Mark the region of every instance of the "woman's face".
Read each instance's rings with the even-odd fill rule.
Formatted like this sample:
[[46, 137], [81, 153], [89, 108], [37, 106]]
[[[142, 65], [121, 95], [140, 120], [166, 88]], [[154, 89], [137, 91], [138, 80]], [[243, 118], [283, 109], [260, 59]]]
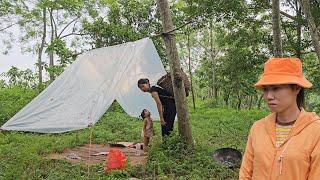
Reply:
[[139, 89], [144, 92], [149, 92], [150, 86], [150, 84], [139, 84]]
[[296, 99], [299, 92], [301, 88], [297, 86], [285, 85], [267, 85], [269, 86], [264, 86], [263, 93], [264, 91], [263, 97], [264, 99], [267, 103], [270, 110], [277, 113], [285, 111], [285, 110], [294, 105], [296, 105]]

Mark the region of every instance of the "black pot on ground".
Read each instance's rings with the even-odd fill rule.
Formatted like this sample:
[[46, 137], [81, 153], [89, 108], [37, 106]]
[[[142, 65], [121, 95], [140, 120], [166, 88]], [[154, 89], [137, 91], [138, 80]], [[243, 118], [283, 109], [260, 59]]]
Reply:
[[242, 156], [241, 152], [236, 149], [232, 148], [222, 148], [215, 150], [212, 154], [213, 159], [214, 159], [220, 164], [225, 167], [233, 169], [232, 168], [240, 167], [241, 164]]

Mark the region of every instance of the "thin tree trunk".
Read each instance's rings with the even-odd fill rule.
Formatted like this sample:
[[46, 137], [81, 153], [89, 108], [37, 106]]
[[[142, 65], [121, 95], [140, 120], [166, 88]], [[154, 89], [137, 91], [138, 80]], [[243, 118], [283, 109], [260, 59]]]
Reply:
[[[301, 51], [302, 35], [302, 27], [300, 23], [298, 21], [297, 23], [297, 28], [296, 26], [297, 36], [297, 41], [296, 50], [296, 54], [299, 59], [301, 59]], [[295, 1], [296, 11], [297, 17], [300, 21], [302, 18], [302, 14], [301, 7], [299, 7], [298, 2], [298, 0]]]
[[280, 15], [280, 7], [279, 0], [272, 0], [272, 15], [273, 21], [272, 25], [273, 29], [273, 33], [274, 49], [274, 57], [282, 57], [283, 53], [282, 54], [282, 49], [281, 32]]
[[218, 89], [217, 85], [215, 85], [214, 92], [214, 96], [217, 101], [218, 101], [218, 97], [219, 99], [218, 94], [219, 87]]
[[187, 37], [188, 54], [189, 58], [188, 56], [189, 60], [188, 62], [189, 68], [190, 84], [191, 85], [192, 99], [194, 111], [196, 109], [195, 98], [194, 92], [193, 79], [191, 65], [191, 55], [190, 40], [190, 34], [188, 34]]
[[237, 109], [240, 110], [241, 109], [241, 105], [242, 101], [240, 92], [239, 91], [237, 98], [238, 96], [238, 100]]
[[39, 90], [40, 90], [42, 83], [43, 79], [42, 81], [42, 69], [43, 71], [42, 62], [42, 55], [45, 43], [46, 33], [46, 25], [47, 27], [46, 20], [46, 8], [44, 8], [43, 11], [43, 28], [42, 41], [39, 49], [38, 56], [38, 60], [37, 64], [38, 66], [39, 80], [39, 86], [38, 84]]
[[261, 107], [261, 106], [263, 95], [261, 94], [258, 100], [258, 103], [257, 108], [260, 109]]
[[214, 87], [212, 87], [210, 93], [210, 98], [213, 98], [214, 100]]
[[[54, 28], [53, 17], [53, 10], [50, 11], [51, 28], [51, 43], [53, 43], [54, 39], [55, 32]], [[54, 53], [52, 50], [49, 54], [49, 66], [52, 70], [54, 66]], [[50, 72], [49, 73], [51, 83], [54, 79], [54, 74], [52, 71]]]
[[170, 68], [171, 72], [173, 87], [178, 119], [178, 128], [180, 136], [185, 139], [188, 144], [193, 144], [193, 140], [192, 135], [191, 126], [189, 122], [189, 115], [186, 96], [182, 79], [181, 74], [181, 67], [179, 59], [176, 45], [175, 36], [171, 33], [165, 33], [173, 30], [173, 24], [169, 7], [167, 0], [157, 0], [158, 7], [161, 17], [164, 33], [164, 39], [166, 47], [166, 52], [169, 59]]
[[213, 92], [212, 92], [214, 99], [217, 99], [216, 85], [216, 81], [215, 64], [216, 64], [215, 59], [213, 44], [213, 29], [212, 20], [210, 20], [210, 32], [209, 30], [210, 38], [210, 53], [212, 61], [212, 88]]
[[253, 99], [253, 95], [250, 95], [249, 106], [249, 110], [251, 110], [252, 106]]
[[229, 105], [229, 104], [230, 90], [229, 92], [228, 90], [227, 95], [224, 96], [224, 100], [226, 104], [227, 108]]
[[[205, 48], [204, 46], [204, 56], [205, 60], [209, 57]], [[207, 90], [207, 96], [205, 97], [210, 98], [211, 98], [211, 92], [209, 88]], [[203, 44], [206, 44], [206, 40], [205, 37], [207, 36], [204, 36], [203, 40]], [[208, 75], [206, 71], [205, 74], [206, 75]]]
[[302, 7], [302, 9], [306, 17], [306, 19], [308, 23], [308, 27], [309, 27], [312, 40], [313, 45], [315, 49], [319, 62], [320, 62], [320, 39], [319, 35], [314, 19], [310, 10], [310, 1], [308, 0], [300, 0], [300, 3]]

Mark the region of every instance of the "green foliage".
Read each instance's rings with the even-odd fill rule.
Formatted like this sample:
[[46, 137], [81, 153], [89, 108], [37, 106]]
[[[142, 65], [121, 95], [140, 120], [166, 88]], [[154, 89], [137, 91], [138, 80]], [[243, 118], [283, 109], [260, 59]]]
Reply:
[[[62, 152], [65, 148], [78, 146], [88, 142], [90, 130], [86, 129], [82, 131], [59, 134], [44, 134], [15, 132], [0, 132], [0, 179], [19, 179], [23, 178], [32, 179], [77, 179], [88, 178], [87, 167], [83, 165], [72, 165], [62, 160], [52, 160], [45, 158], [49, 153]], [[140, 128], [141, 122], [135, 118], [131, 118], [122, 113], [109, 111], [101, 119], [93, 128], [93, 143], [97, 143], [104, 144], [108, 142], [127, 141], [140, 141], [141, 126]], [[113, 177], [114, 178], [125, 177], [126, 172], [115, 172], [105, 177], [103, 170], [104, 163], [91, 168], [90, 177], [92, 179]], [[17, 107], [15, 111], [19, 110]], [[1, 111], [0, 114], [5, 113]]]
[[[135, 41], [145, 37], [149, 37], [162, 32], [162, 29], [158, 15], [156, 12], [155, 2], [150, 0], [119, 0], [115, 1], [107, 1], [103, 4], [110, 10], [105, 16], [99, 16], [94, 18], [93, 21], [90, 19], [86, 19], [82, 22], [83, 26], [81, 32], [88, 35], [90, 38], [86, 40], [87, 45], [88, 43], [91, 47], [96, 48], [115, 45], [131, 41]], [[165, 54], [165, 49], [161, 37], [156, 37], [152, 39], [157, 49], [158, 53], [162, 60], [166, 67], [169, 63]]]
[[[203, 98], [211, 98], [216, 107], [251, 108], [256, 104], [260, 107], [260, 93], [254, 90], [253, 85], [259, 78], [263, 67], [264, 62], [272, 56], [273, 46], [271, 28], [271, 15], [267, 12], [271, 7], [268, 2], [260, 1], [247, 1], [237, 0], [226, 3], [223, 1], [211, 2], [213, 1], [186, 1], [187, 4], [176, 1], [176, 4], [172, 6], [173, 10], [178, 21], [184, 21], [189, 18], [192, 17], [195, 22], [189, 27], [182, 30], [191, 36], [191, 58], [196, 64], [193, 68], [197, 96]], [[314, 84], [314, 88], [308, 92], [307, 98], [311, 109], [319, 104], [314, 97], [319, 95], [319, 63], [314, 53], [307, 52], [312, 48], [311, 40], [307, 30], [306, 23], [297, 14], [293, 19], [289, 18], [282, 18], [283, 47], [286, 57], [291, 56], [301, 56], [307, 77]], [[294, 10], [298, 8], [294, 1], [286, 1], [281, 5]], [[185, 52], [186, 45], [179, 50], [181, 59], [186, 59], [189, 54]], [[181, 35], [179, 38], [179, 44], [186, 44], [187, 35]], [[296, 32], [300, 25], [303, 33], [300, 41]], [[319, 7], [319, 3], [312, 1], [313, 5], [313, 11]], [[213, 35], [209, 32], [212, 31]]]
[[53, 53], [57, 55], [59, 58], [58, 63], [59, 61], [59, 64], [51, 67], [46, 64], [43, 65], [48, 73], [53, 75], [56, 77], [60, 75], [68, 65], [70, 65], [74, 60], [74, 58], [71, 52], [67, 46], [65, 41], [59, 38], [57, 38], [47, 47], [45, 52], [49, 54]]
[[93, 23], [92, 24], [88, 22], [84, 23], [84, 31], [92, 33], [92, 44], [97, 48], [101, 47], [114, 45], [123, 43], [125, 42], [137, 40], [141, 38], [136, 34], [131, 26], [116, 24], [110, 24], [106, 23], [102, 18], [97, 20]]
[[5, 80], [0, 80], [0, 89], [6, 88], [7, 86], [7, 82], [6, 84]]
[[[238, 169], [233, 170], [224, 168], [211, 159], [211, 153], [216, 149], [224, 147], [233, 147], [243, 151], [246, 142], [247, 134], [252, 123], [257, 120], [266, 115], [266, 112], [256, 111], [238, 111], [230, 109], [211, 109], [207, 103], [200, 101], [196, 111], [191, 111], [191, 120], [195, 142], [195, 147], [188, 147], [175, 133], [164, 143], [162, 143], [160, 132], [160, 124], [156, 121], [154, 127], [155, 127], [156, 135], [152, 141], [152, 145], [149, 154], [148, 163], [144, 166], [132, 167], [128, 166], [126, 170], [120, 171], [115, 171], [107, 175], [103, 175], [103, 170], [104, 164], [97, 165], [90, 168], [90, 175], [87, 171], [87, 167], [81, 164], [72, 165], [62, 160], [51, 160], [45, 157], [50, 153], [61, 152], [66, 148], [78, 146], [88, 143], [89, 137], [90, 129], [86, 129], [73, 132], [58, 134], [45, 134], [16, 132], [12, 131], [8, 132], [0, 131], [0, 179], [123, 179], [131, 177], [143, 178], [172, 179], [236, 179], [238, 175]], [[126, 141], [133, 141], [137, 142], [141, 140], [140, 134], [142, 124], [140, 120], [130, 117], [124, 113], [118, 103], [114, 102], [108, 111], [93, 128], [92, 138], [94, 143], [105, 144], [109, 142]], [[0, 90], [1, 100], [0, 115], [3, 120], [7, 120], [11, 117], [33, 98], [37, 94], [36, 91], [15, 88]], [[177, 132], [177, 128], [173, 131]]]
[[1, 76], [6, 77], [8, 80], [9, 86], [20, 86], [28, 88], [35, 87], [37, 84], [37, 76], [32, 70], [28, 69], [24, 70], [20, 70], [16, 67], [12, 66], [7, 72], [1, 74]]
[[320, 64], [319, 63], [316, 59], [316, 55], [313, 53], [314, 54], [309, 54], [304, 56], [303, 67], [304, 65], [304, 71], [307, 78], [313, 85], [312, 89], [306, 91], [306, 101], [307, 109], [311, 111], [320, 112], [320, 82], [320, 73], [319, 68]]
[[126, 42], [130, 41], [134, 41], [145, 37], [150, 30], [152, 32], [153, 27], [152, 26], [153, 22], [152, 18], [150, 14], [153, 10], [153, 2], [148, 0], [140, 1], [134, 0], [126, 1], [118, 0], [120, 1], [107, 2], [106, 4], [110, 11], [104, 16], [100, 17], [96, 17], [93, 22], [88, 20], [84, 21], [83, 32], [90, 35], [91, 39], [88, 43], [95, 47], [100, 47], [109, 46]]
[[8, 120], [16, 113], [21, 109], [37, 95], [37, 91], [35, 90], [23, 88], [16, 86], [15, 87], [7, 88], [0, 88], [0, 126], [6, 122]]
[[202, 146], [190, 147], [187, 146], [186, 143], [182, 142], [180, 137], [176, 135], [172, 135], [164, 144], [153, 144], [152, 148], [150, 149], [148, 162], [146, 167], [140, 167], [139, 170], [133, 171], [134, 173], [132, 175], [139, 178], [153, 178], [155, 177], [161, 179], [213, 179], [236, 178], [238, 173], [238, 172], [230, 169], [226, 169], [222, 167], [214, 161], [210, 156], [210, 152], [205, 151]]
[[201, 102], [197, 110], [191, 112], [191, 119], [193, 134], [195, 141], [195, 147], [188, 146], [174, 133], [165, 143], [161, 143], [158, 136], [153, 142], [151, 150], [150, 148], [148, 163], [145, 167], [139, 167], [135, 169], [130, 173], [135, 177], [142, 178], [177, 179], [236, 179], [238, 176], [238, 169], [233, 170], [224, 168], [211, 159], [211, 155], [214, 150], [224, 147], [232, 147], [243, 151], [244, 149], [247, 138], [247, 134], [253, 122], [261, 118], [268, 113], [264, 112], [258, 111], [239, 111], [228, 109], [212, 109], [208, 108], [206, 103]]
[[[217, 103], [223, 104], [223, 100], [228, 107], [228, 99], [235, 100], [234, 96], [239, 102], [234, 103], [234, 108], [236, 105], [242, 108], [239, 100], [258, 95], [252, 86], [257, 80], [262, 71], [262, 66], [268, 55], [263, 53], [267, 48], [266, 43], [268, 39], [264, 39], [266, 32], [264, 28], [247, 28], [254, 25], [254, 23], [244, 23], [243, 26], [236, 27], [232, 27], [232, 31], [229, 30], [230, 27], [225, 27], [225, 24], [217, 23], [213, 30], [214, 34], [213, 44], [214, 44], [213, 50], [216, 54], [214, 57], [211, 55], [204, 56], [200, 61], [199, 65], [195, 72], [196, 77], [196, 82], [202, 90], [201, 96], [208, 96], [210, 90], [214, 88], [219, 91], [218, 96], [220, 93], [220, 99], [216, 99]], [[213, 71], [215, 76], [213, 80]], [[208, 31], [212, 30], [209, 27]], [[207, 31], [206, 28], [204, 34]], [[208, 42], [209, 45], [212, 42]]]
[[[271, 8], [270, 2], [253, 0], [253, 1], [236, 0], [228, 1], [193, 0], [178, 0], [169, 2], [174, 24], [177, 27], [188, 24], [175, 32], [180, 47], [179, 54], [185, 68], [188, 57], [187, 44], [187, 35], [190, 35], [191, 47], [191, 70], [195, 75], [195, 86], [198, 97], [211, 98], [221, 105], [243, 108], [251, 106], [252, 102], [257, 103], [259, 94], [253, 90], [252, 85], [259, 77], [262, 72], [263, 63], [272, 55], [273, 46], [272, 42], [271, 17], [269, 12]], [[169, 69], [162, 36], [152, 37], [163, 32], [155, 1], [151, 0], [93, 0], [85, 1], [81, 0], [37, 1], [11, 1], [3, 0], [0, 15], [4, 20], [0, 22], [0, 29], [9, 25], [13, 22], [18, 24], [23, 34], [19, 38], [24, 50], [38, 53], [41, 42], [39, 37], [43, 34], [43, 9], [47, 12], [46, 21], [47, 27], [46, 40], [51, 39], [45, 45], [46, 53], [58, 58], [58, 64], [51, 66], [41, 63], [50, 75], [56, 76], [62, 73], [65, 67], [72, 63], [75, 57], [84, 50], [114, 45], [147, 37], [151, 37], [166, 68]], [[283, 49], [285, 56], [300, 56], [305, 61], [306, 73], [311, 80], [316, 85], [310, 96], [315, 96], [319, 95], [318, 79], [319, 75], [317, 68], [320, 66], [312, 52], [312, 45], [306, 21], [303, 18], [303, 13], [299, 15], [299, 4], [294, 0], [283, 1], [281, 6], [293, 12], [293, 18], [282, 16]], [[311, 1], [311, 10], [318, 27], [320, 23], [319, 14], [320, 5], [318, 1]], [[298, 30], [301, 26], [302, 35], [300, 41]], [[54, 16], [51, 23], [50, 12]], [[9, 47], [10, 40], [4, 39], [9, 43], [5, 45]], [[239, 101], [242, 97], [245, 101]], [[213, 31], [212, 37], [209, 32]], [[50, 35], [54, 35], [52, 40]], [[212, 54], [216, 54], [215, 59]]]

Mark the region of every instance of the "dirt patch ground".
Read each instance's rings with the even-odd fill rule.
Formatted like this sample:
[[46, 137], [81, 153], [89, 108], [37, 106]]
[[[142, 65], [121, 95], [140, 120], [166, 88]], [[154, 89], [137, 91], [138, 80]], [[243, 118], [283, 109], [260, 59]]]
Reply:
[[107, 154], [110, 148], [114, 149], [118, 149], [122, 151], [126, 156], [127, 157], [127, 161], [131, 166], [143, 165], [146, 163], [147, 159], [147, 155], [143, 154], [143, 150], [138, 150], [133, 146], [136, 144], [129, 142], [118, 142], [120, 143], [104, 145], [102, 144], [92, 144], [90, 150], [90, 157], [89, 154], [89, 147], [90, 145], [88, 144], [70, 149], [66, 149], [61, 153], [56, 153], [50, 154], [46, 157], [50, 159], [54, 159], [65, 160], [73, 164], [82, 163], [86, 165], [96, 165], [100, 163], [106, 164]]

